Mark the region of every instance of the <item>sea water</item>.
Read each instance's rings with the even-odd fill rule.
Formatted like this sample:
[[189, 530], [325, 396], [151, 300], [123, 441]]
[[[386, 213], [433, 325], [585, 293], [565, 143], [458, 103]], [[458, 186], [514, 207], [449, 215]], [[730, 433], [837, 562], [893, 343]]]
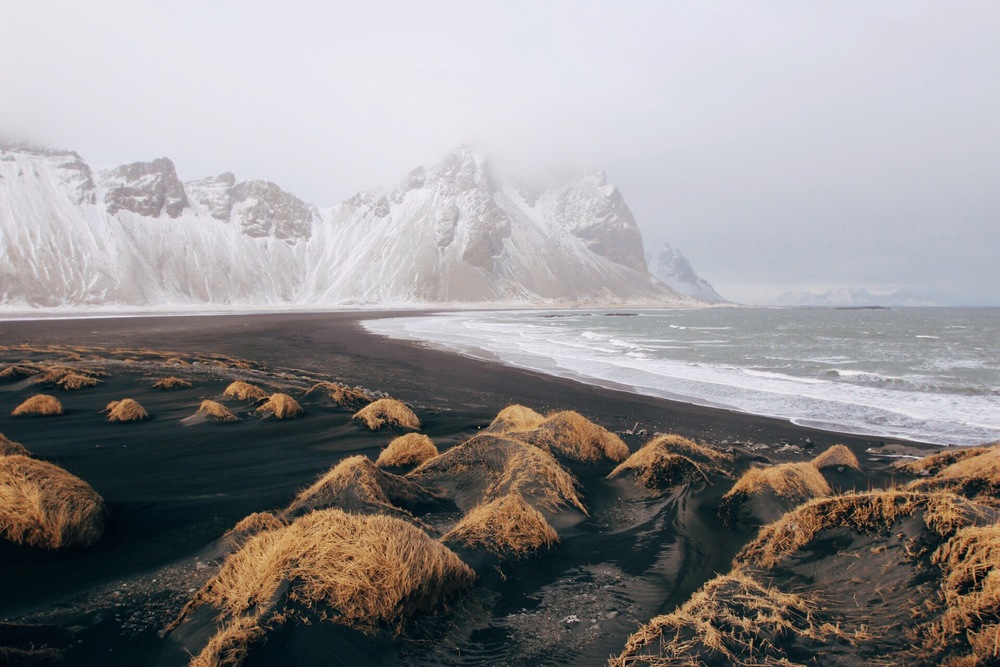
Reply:
[[638, 393], [754, 414], [788, 419], [794, 423], [832, 431], [943, 444], [972, 445], [1000, 440], [1000, 309], [909, 308], [885, 310], [709, 308], [618, 312], [590, 310], [451, 312], [426, 316], [379, 319], [363, 323], [371, 332], [392, 337], [419, 340], [435, 346], [528, 369]]

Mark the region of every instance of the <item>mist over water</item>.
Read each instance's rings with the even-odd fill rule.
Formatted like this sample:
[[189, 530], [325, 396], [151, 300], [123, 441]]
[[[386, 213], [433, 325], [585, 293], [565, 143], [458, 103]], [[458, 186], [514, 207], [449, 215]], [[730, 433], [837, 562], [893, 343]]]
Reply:
[[719, 308], [632, 311], [630, 315], [605, 311], [545, 311], [455, 312], [429, 316], [382, 319], [363, 323], [372, 333], [421, 341], [473, 356], [499, 360], [507, 364], [639, 393], [785, 419], [811, 427], [879, 437], [971, 446], [1000, 439], [1000, 309], [950, 309], [840, 310]]

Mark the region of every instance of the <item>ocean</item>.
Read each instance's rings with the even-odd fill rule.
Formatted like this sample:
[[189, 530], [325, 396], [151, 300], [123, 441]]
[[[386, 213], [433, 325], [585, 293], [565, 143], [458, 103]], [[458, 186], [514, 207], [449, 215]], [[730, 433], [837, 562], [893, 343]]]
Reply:
[[784, 419], [814, 428], [883, 438], [969, 446], [1000, 440], [1000, 308], [808, 309], [710, 308], [616, 311], [586, 310], [466, 311], [365, 321], [364, 325], [371, 333], [424, 342], [434, 347], [585, 382], [680, 401]]

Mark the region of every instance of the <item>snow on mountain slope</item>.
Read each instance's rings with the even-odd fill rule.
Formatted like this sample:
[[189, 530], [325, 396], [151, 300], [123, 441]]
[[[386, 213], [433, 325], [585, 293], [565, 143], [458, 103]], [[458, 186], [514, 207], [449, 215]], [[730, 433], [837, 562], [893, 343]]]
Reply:
[[667, 305], [689, 302], [648, 275], [639, 231], [619, 192], [598, 173], [529, 198], [494, 178], [485, 159], [466, 149], [455, 151], [434, 167], [416, 169], [390, 194], [361, 193], [323, 212], [267, 181], [238, 181], [231, 173], [182, 184], [171, 161], [165, 158], [113, 168], [95, 175], [75, 152], [0, 146], [0, 304], [33, 306], [234, 304], [250, 306], [279, 304], [560, 303], [641, 303]]
[[651, 273], [680, 294], [711, 303], [724, 303], [728, 301], [718, 294], [710, 284], [696, 273], [687, 259], [680, 251], [673, 248], [669, 243], [665, 243], [658, 251], [651, 250], [647, 252], [646, 259]]

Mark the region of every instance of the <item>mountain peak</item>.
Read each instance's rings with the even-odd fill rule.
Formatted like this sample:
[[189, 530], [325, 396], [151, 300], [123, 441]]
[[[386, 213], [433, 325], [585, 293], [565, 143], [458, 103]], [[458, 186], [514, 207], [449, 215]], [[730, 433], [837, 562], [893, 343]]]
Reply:
[[184, 187], [177, 175], [175, 165], [169, 158], [161, 157], [148, 162], [137, 162], [120, 166], [100, 173], [100, 180], [106, 191], [105, 197], [108, 213], [113, 215], [122, 210], [130, 211], [140, 216], [158, 218], [163, 212], [173, 219], [179, 217], [189, 204]]

